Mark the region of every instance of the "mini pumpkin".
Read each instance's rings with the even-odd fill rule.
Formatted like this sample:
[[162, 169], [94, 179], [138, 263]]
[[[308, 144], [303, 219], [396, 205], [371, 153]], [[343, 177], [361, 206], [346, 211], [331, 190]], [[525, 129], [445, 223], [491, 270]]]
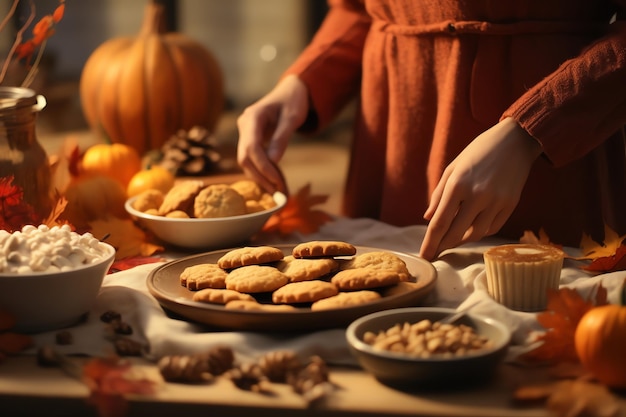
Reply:
[[626, 306], [610, 304], [591, 308], [581, 319], [577, 326], [575, 334], [575, 345], [578, 356], [583, 366], [601, 382], [610, 387], [626, 389], [626, 356], [624, 352], [626, 345]]
[[173, 187], [175, 180], [175, 176], [168, 170], [159, 166], [154, 166], [141, 170], [134, 175], [128, 184], [127, 191], [127, 196], [132, 197], [144, 191], [151, 189], [156, 189], [160, 191], [164, 194], [168, 192]]
[[108, 144], [103, 143], [94, 145], [87, 149], [82, 158], [82, 174], [87, 176], [94, 175], [103, 175], [118, 180], [125, 189], [130, 180], [141, 168], [141, 159], [138, 153], [135, 149], [128, 145], [118, 143]]

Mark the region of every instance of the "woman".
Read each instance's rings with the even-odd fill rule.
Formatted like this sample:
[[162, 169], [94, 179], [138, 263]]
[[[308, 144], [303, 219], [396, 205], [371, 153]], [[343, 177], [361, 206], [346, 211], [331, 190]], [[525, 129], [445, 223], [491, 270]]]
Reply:
[[626, 171], [623, 126], [626, 122], [626, 22], [620, 20], [626, 1], [593, 0], [489, 1], [430, 0], [426, 1], [356, 0], [332, 0], [328, 14], [314, 39], [271, 92], [245, 110], [239, 119], [238, 161], [244, 170], [268, 189], [285, 189], [285, 185], [275, 165], [282, 156], [292, 133], [297, 129], [313, 132], [325, 127], [351, 98], [360, 95], [343, 209], [346, 216], [376, 218], [395, 225], [429, 223], [420, 253], [425, 259], [433, 259], [444, 250], [494, 233], [517, 240], [526, 230], [538, 232], [542, 227], [553, 242], [576, 247], [585, 233], [602, 242], [605, 223], [620, 234], [626, 233]]

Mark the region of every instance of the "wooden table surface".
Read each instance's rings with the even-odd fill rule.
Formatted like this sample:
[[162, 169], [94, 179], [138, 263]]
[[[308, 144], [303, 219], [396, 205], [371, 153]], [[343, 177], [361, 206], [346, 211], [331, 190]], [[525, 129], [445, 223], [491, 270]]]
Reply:
[[[335, 386], [324, 402], [310, 406], [286, 384], [271, 384], [273, 394], [267, 395], [237, 389], [228, 379], [219, 377], [212, 382], [198, 385], [175, 383], [167, 383], [153, 396], [134, 396], [129, 399], [130, 409], [129, 416], [221, 416], [318, 416], [382, 416], [533, 417], [549, 417], [548, 411], [542, 406], [525, 407], [513, 404], [511, 397], [512, 390], [520, 384], [545, 379], [545, 370], [525, 369], [509, 365], [502, 365], [492, 381], [485, 385], [472, 387], [471, 383], [463, 389], [432, 391], [415, 389], [405, 390], [388, 387], [360, 369], [336, 367], [331, 367], [330, 380]], [[95, 409], [86, 402], [89, 392], [85, 385], [57, 368], [46, 368], [38, 366], [34, 356], [25, 355], [17, 357], [12, 357], [0, 364], [0, 408], [3, 416], [96, 416]], [[626, 414], [626, 401], [622, 401], [622, 411]], [[145, 365], [155, 371], [155, 365]]]

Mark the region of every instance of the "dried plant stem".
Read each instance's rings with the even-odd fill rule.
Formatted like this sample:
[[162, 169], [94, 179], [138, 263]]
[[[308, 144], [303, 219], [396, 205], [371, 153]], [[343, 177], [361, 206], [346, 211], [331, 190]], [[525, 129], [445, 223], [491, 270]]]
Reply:
[[[24, 24], [20, 28], [17, 32], [15, 39], [7, 55], [7, 57], [2, 67], [0, 74], [0, 83], [3, 82], [17, 47], [22, 42], [23, 36], [24, 31], [28, 28], [34, 19], [36, 14], [35, 6], [32, 0], [29, 1], [30, 8], [30, 12], [28, 18]], [[0, 30], [4, 28], [6, 24], [8, 19], [13, 15], [18, 4], [20, 0], [14, 0], [10, 11], [0, 27]]]

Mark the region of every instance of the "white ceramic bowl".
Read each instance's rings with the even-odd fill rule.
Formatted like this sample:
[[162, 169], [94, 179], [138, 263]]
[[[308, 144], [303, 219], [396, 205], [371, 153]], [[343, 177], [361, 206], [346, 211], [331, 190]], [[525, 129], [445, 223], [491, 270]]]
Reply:
[[385, 384], [397, 386], [410, 386], [426, 388], [445, 388], [485, 382], [489, 380], [506, 353], [511, 335], [509, 329], [502, 323], [489, 318], [470, 313], [466, 314], [454, 324], [465, 324], [474, 328], [476, 333], [486, 336], [493, 342], [492, 347], [462, 356], [446, 357], [434, 355], [428, 358], [415, 357], [405, 354], [376, 349], [362, 340], [367, 331], [377, 332], [405, 322], [416, 323], [423, 319], [438, 320], [449, 314], [454, 313], [454, 309], [421, 307], [410, 307], [381, 311], [364, 316], [351, 323], [346, 330], [346, 336], [351, 352], [363, 368]]
[[115, 250], [111, 245], [100, 242], [107, 255], [95, 263], [83, 265], [69, 271], [53, 272], [35, 272], [30, 274], [0, 273], [0, 308], [13, 316], [16, 320], [14, 330], [26, 333], [35, 333], [63, 328], [77, 323], [93, 306], [101, 286], [103, 280], [114, 260]]
[[284, 194], [277, 192], [272, 195], [276, 205], [270, 209], [254, 213], [236, 216], [216, 218], [190, 218], [186, 219], [172, 218], [147, 214], [134, 209], [132, 205], [136, 197], [129, 198], [125, 204], [126, 211], [162, 241], [168, 244], [188, 249], [204, 250], [229, 248], [243, 243], [262, 229], [264, 225], [271, 215], [279, 210], [286, 204], [287, 198]]

